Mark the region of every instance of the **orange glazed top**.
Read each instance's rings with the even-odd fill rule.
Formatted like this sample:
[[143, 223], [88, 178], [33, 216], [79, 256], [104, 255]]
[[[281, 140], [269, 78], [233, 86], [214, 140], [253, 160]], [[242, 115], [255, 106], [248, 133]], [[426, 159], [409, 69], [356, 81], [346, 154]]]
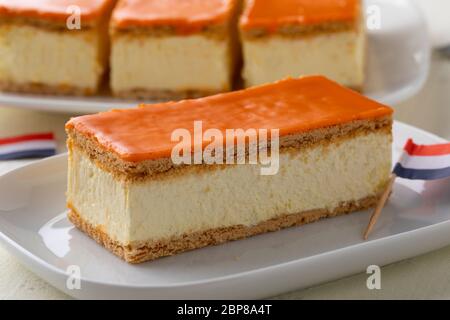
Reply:
[[142, 27], [175, 26], [179, 31], [192, 32], [199, 30], [203, 27], [211, 25], [225, 23], [231, 16], [231, 12], [236, 6], [236, 0], [120, 0], [113, 13], [113, 20], [115, 28]]
[[107, 9], [114, 4], [115, 0], [0, 0], [0, 16], [22, 17], [27, 18], [41, 19], [60, 22], [65, 22], [70, 15], [74, 13], [74, 11], [67, 11], [70, 6], [79, 6], [82, 20], [91, 21], [101, 17], [102, 13]]
[[321, 76], [312, 76], [296, 79], [287, 79], [275, 83], [233, 92], [197, 99], [151, 105], [143, 105], [136, 109], [118, 110], [72, 118], [66, 125], [67, 129], [73, 129], [97, 141], [107, 151], [115, 152], [122, 160], [134, 162], [170, 157], [172, 148], [179, 143], [171, 141], [172, 132], [177, 129], [187, 129], [194, 137], [194, 121], [202, 121], [202, 131], [212, 128], [218, 129], [225, 135], [225, 129], [280, 129], [280, 136], [303, 132], [314, 129], [364, 119], [372, 119], [392, 114], [392, 109], [345, 88]]
[[241, 18], [240, 24], [242, 29], [246, 30], [254, 28], [265, 28], [274, 31], [280, 26], [293, 24], [308, 25], [333, 22], [344, 22], [353, 21], [357, 19], [361, 0], [278, 0], [274, 1], [262, 0], [248, 0], [244, 13]]

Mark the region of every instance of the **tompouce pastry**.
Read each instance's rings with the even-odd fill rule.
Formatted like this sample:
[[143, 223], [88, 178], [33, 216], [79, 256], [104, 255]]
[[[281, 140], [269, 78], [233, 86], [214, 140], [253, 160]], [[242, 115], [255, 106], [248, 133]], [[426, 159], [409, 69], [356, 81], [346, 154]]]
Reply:
[[95, 94], [98, 90], [108, 66], [109, 46], [108, 27], [110, 15], [116, 0], [34, 0], [0, 0], [0, 89], [6, 91], [34, 93], [87, 95]]
[[260, 0], [248, 0], [240, 21], [240, 31], [243, 45], [244, 65], [243, 76], [246, 86], [252, 86], [275, 81], [290, 76], [295, 77], [299, 76], [320, 74], [351, 88], [362, 91], [364, 81], [365, 53], [366, 46], [364, 19], [361, 0], [278, 0], [274, 1]]
[[236, 68], [238, 52], [237, 25], [239, 6], [239, 0], [120, 0], [112, 16], [111, 29], [112, 44], [111, 67], [111, 87], [114, 95], [121, 97], [160, 99], [175, 99], [204, 96], [231, 90]]
[[[137, 263], [194, 249], [312, 222], [322, 218], [333, 217], [374, 206], [389, 181], [391, 169], [392, 109], [369, 99], [321, 76], [312, 76], [296, 79], [287, 79], [275, 83], [198, 99], [141, 106], [135, 109], [117, 110], [74, 118], [67, 123], [69, 162], [67, 202], [70, 209], [69, 218], [75, 225], [112, 252], [131, 263]], [[250, 163], [251, 154], [260, 153], [257, 162]], [[269, 161], [260, 161], [264, 150]], [[215, 156], [215, 162], [204, 155]], [[226, 143], [218, 138], [226, 136]], [[243, 140], [247, 145], [241, 150]], [[242, 159], [246, 164], [236, 164]], [[179, 156], [187, 156], [180, 162]]]

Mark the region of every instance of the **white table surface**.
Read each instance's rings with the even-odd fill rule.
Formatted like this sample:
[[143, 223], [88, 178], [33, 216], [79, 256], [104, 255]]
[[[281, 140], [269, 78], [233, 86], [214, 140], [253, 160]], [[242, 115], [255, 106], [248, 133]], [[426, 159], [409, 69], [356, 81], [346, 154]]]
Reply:
[[[283, 295], [276, 298], [291, 299], [399, 299], [403, 298], [418, 299], [450, 299], [450, 245], [449, 247], [418, 257], [383, 267], [381, 275], [381, 290], [368, 290], [366, 286], [367, 275], [363, 273], [319, 286]], [[416, 97], [396, 107], [396, 119], [418, 126], [450, 140], [450, 57], [442, 53], [434, 53], [431, 74], [427, 84], [423, 91]], [[0, 299], [65, 299], [70, 298], [51, 286], [20, 265], [15, 258], [0, 247]], [[62, 115], [0, 107], [0, 137], [10, 136], [32, 132], [45, 131], [51, 131], [55, 133], [57, 138], [59, 151], [64, 151], [65, 136], [63, 126], [70, 115]], [[0, 175], [8, 171], [25, 164], [30, 161], [0, 161]]]

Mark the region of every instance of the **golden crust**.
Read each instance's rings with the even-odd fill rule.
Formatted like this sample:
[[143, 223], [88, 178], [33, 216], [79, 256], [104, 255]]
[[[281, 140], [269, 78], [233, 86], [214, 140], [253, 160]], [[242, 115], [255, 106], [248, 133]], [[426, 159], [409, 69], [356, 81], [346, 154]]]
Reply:
[[[136, 163], [123, 160], [116, 154], [106, 149], [96, 141], [78, 132], [73, 129], [67, 129], [68, 139], [67, 143], [69, 151], [75, 148], [85, 154], [94, 163], [102, 169], [112, 174], [115, 178], [132, 182], [141, 181], [151, 178], [163, 177], [169, 175], [178, 174], [185, 170], [197, 170], [212, 169], [218, 167], [213, 165], [177, 165], [173, 164], [170, 158], [164, 158], [153, 160], [149, 160]], [[310, 147], [317, 144], [326, 144], [337, 143], [343, 139], [353, 138], [358, 135], [364, 135], [376, 131], [382, 131], [391, 136], [392, 124], [392, 116], [376, 119], [354, 121], [346, 124], [317, 129], [293, 135], [285, 136], [280, 138], [280, 152], [287, 152], [291, 149], [301, 149]]]
[[360, 200], [343, 203], [333, 210], [321, 209], [303, 212], [295, 214], [285, 214], [273, 219], [262, 222], [254, 226], [249, 226], [239, 225], [196, 232], [157, 241], [137, 242], [126, 245], [120, 243], [112, 239], [99, 227], [94, 226], [82, 218], [82, 216], [68, 203], [70, 210], [68, 214], [68, 218], [75, 226], [88, 235], [111, 252], [128, 262], [134, 264], [156, 259], [161, 257], [175, 255], [175, 254], [208, 246], [221, 244], [230, 241], [242, 239], [259, 234], [276, 231], [289, 227], [298, 226], [317, 221], [321, 219], [347, 214], [353, 212], [367, 209], [376, 205], [380, 195], [373, 195]]
[[[344, 86], [352, 90], [361, 94], [364, 94], [365, 90], [365, 83], [360, 84], [362, 85], [352, 86]], [[241, 87], [247, 88], [251, 88], [252, 87], [251, 85], [247, 85], [245, 84], [245, 80], [243, 80], [243, 82], [245, 85]], [[366, 65], [368, 64], [366, 63], [365, 62], [364, 70], [368, 69], [367, 68]]]
[[[123, 36], [135, 36], [158, 37], [163, 37], [179, 35], [179, 33], [175, 27], [170, 25], [160, 26], [133, 26], [125, 28], [120, 28], [116, 26], [112, 22], [110, 29], [110, 33], [112, 38]], [[206, 26], [199, 31], [193, 34], [201, 35], [219, 40], [226, 40], [229, 36], [228, 32], [230, 28], [230, 23], [221, 24]]]
[[80, 88], [67, 85], [62, 85], [54, 86], [42, 84], [32, 83], [19, 84], [15, 83], [7, 82], [0, 82], [0, 91], [6, 92], [19, 93], [39, 94], [50, 95], [57, 95], [64, 96], [62, 95], [83, 96], [91, 96], [97, 93], [99, 89], [84, 88]]
[[[52, 21], [44, 19], [39, 19], [24, 17], [0, 17], [0, 24], [14, 26], [22, 26], [26, 25], [55, 31], [68, 32], [72, 32], [67, 27], [66, 21]], [[85, 21], [81, 18], [81, 30], [85, 30], [94, 28], [101, 24], [102, 19], [98, 18], [100, 19], [89, 21]]]
[[113, 92], [113, 95], [119, 98], [126, 99], [150, 100], [155, 101], [165, 101], [187, 99], [191, 99], [204, 97], [208, 96], [229, 91], [230, 90], [222, 90], [218, 91], [210, 90], [182, 90], [178, 91], [172, 90], [160, 90], [138, 89], [133, 90], [129, 90], [123, 91]]
[[277, 35], [277, 36], [290, 37], [290, 38], [303, 37], [316, 36], [322, 34], [331, 34], [339, 32], [350, 31], [358, 31], [358, 25], [354, 22], [329, 22], [327, 23], [318, 24], [310, 25], [297, 25], [291, 24], [280, 27], [275, 33], [271, 33], [265, 28], [252, 28], [248, 30], [241, 30], [241, 35], [243, 39], [261, 39], [265, 37]]

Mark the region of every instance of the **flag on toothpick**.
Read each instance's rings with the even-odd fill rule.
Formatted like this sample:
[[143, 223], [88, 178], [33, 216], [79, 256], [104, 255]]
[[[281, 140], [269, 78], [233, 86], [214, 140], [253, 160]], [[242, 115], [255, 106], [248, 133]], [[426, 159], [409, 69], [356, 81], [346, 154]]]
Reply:
[[394, 169], [394, 174], [402, 178], [410, 179], [429, 180], [440, 179], [450, 177], [450, 143], [433, 145], [418, 145], [414, 143], [412, 139], [409, 139], [404, 148], [404, 152]]
[[394, 169], [387, 187], [379, 201], [371, 218], [368, 226], [364, 234], [364, 239], [367, 239], [374, 225], [375, 225], [388, 198], [395, 180], [397, 177], [415, 180], [433, 180], [446, 178], [450, 177], [450, 143], [431, 145], [419, 145], [414, 143], [410, 138], [404, 146], [404, 151]]

